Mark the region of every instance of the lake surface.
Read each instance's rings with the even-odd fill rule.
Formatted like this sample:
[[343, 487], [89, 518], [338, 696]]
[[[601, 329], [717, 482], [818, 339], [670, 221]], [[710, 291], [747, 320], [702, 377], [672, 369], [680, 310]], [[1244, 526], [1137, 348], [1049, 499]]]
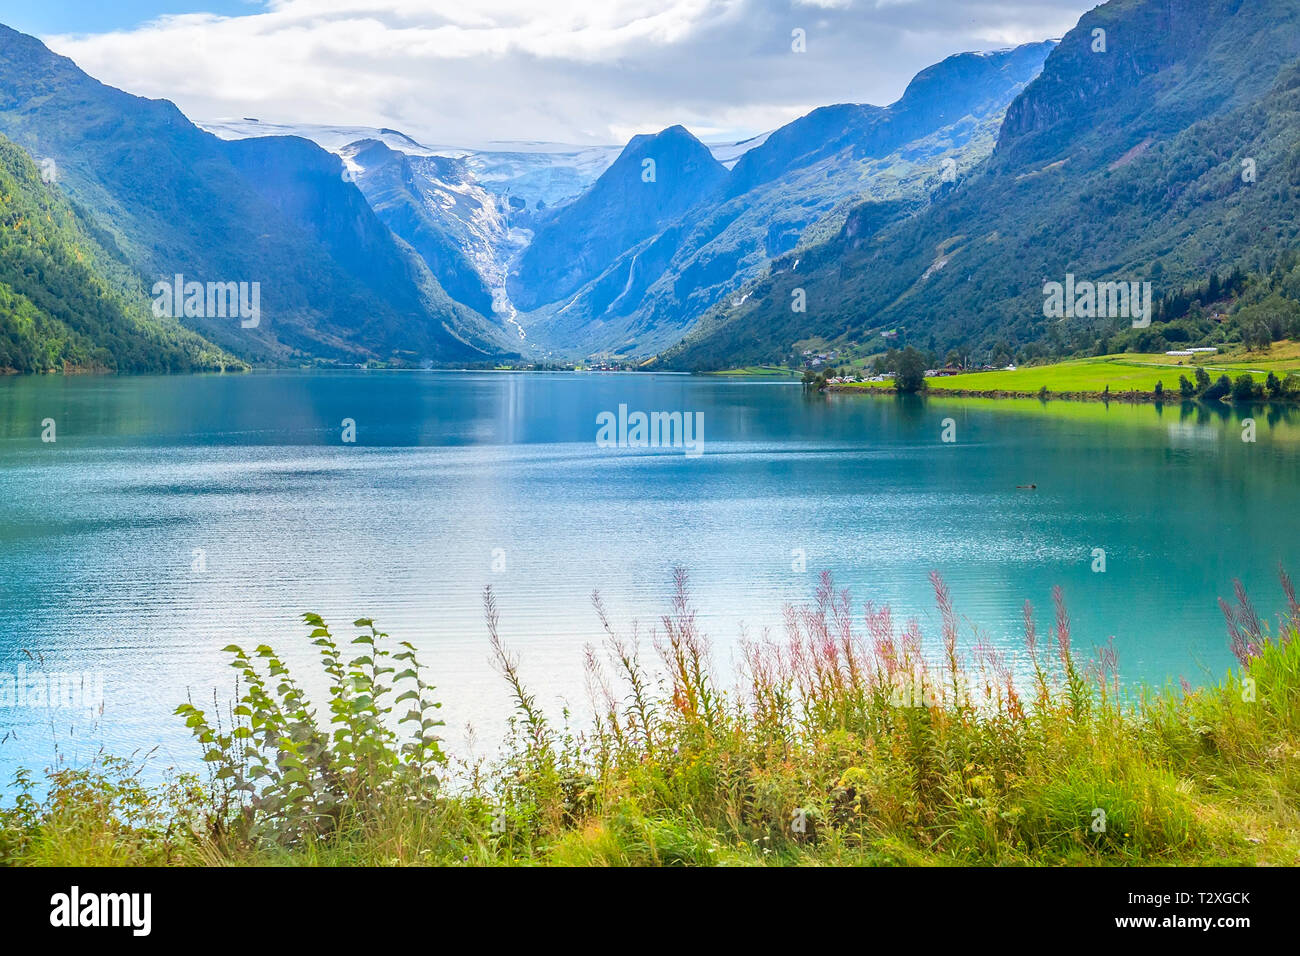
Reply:
[[[395, 637], [413, 642], [438, 685], [451, 748], [491, 751], [503, 733], [508, 699], [490, 664], [480, 604], [485, 584], [497, 591], [505, 640], [521, 656], [523, 677], [551, 709], [587, 713], [581, 651], [602, 636], [588, 597], [599, 587], [616, 621], [650, 626], [664, 609], [674, 565], [684, 566], [723, 673], [742, 629], [780, 633], [782, 604], [810, 600], [820, 569], [832, 570], [838, 585], [937, 632], [928, 572], [944, 574], [958, 610], [991, 644], [1020, 648], [1022, 603], [1033, 600], [1046, 632], [1053, 584], [1063, 586], [1078, 645], [1087, 650], [1113, 636], [1125, 680], [1203, 682], [1231, 663], [1216, 600], [1241, 576], [1264, 614], [1283, 606], [1275, 574], [1280, 561], [1300, 572], [1296, 499], [1300, 421], [1256, 409], [1257, 442], [1241, 441], [1243, 411], [1217, 413], [1178, 407], [809, 396], [792, 384], [659, 375], [343, 372], [182, 377], [46, 377], [0, 379], [0, 672], [14, 675], [27, 650], [41, 653], [46, 671], [92, 671], [104, 677], [103, 717], [35, 707], [0, 706], [0, 787], [18, 765], [44, 766], [58, 745], [73, 760], [101, 746], [118, 755], [158, 747], [157, 763], [194, 766], [197, 750], [172, 711], [190, 692], [199, 703], [229, 696], [234, 676], [219, 649], [230, 643], [272, 643], [301, 667], [315, 661], [298, 616], [316, 610], [348, 637], [355, 617], [370, 616]], [[704, 453], [597, 447], [597, 415], [635, 410], [702, 413]], [[343, 419], [356, 421], [355, 443], [343, 442]], [[45, 419], [55, 420], [55, 442], [41, 441]], [[1105, 550], [1106, 573], [1092, 571], [1097, 548]], [[947, 419], [956, 441], [941, 441]]]

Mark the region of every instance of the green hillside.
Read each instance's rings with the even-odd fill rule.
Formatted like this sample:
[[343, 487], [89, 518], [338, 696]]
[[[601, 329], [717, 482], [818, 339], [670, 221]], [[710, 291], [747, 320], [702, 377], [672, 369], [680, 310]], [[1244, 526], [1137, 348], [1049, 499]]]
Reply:
[[[594, 260], [604, 272], [577, 292], [525, 317], [530, 331], [550, 346], [582, 354], [607, 351], [630, 358], [672, 345], [710, 308], [728, 311], [745, 298], [741, 288], [759, 277], [773, 258], [789, 253], [797, 259], [803, 247], [835, 237], [853, 206], [869, 198], [887, 205], [900, 219], [912, 214], [977, 167], [992, 152], [1006, 108], [1039, 72], [1054, 43], [1048, 40], [990, 54], [962, 53], [919, 72], [898, 102], [886, 107], [845, 103], [819, 108], [780, 128], [739, 158], [717, 195], [694, 202], [688, 212], [634, 245], [609, 244]], [[646, 191], [607, 194], [602, 200], [616, 220], [628, 215], [628, 204]], [[549, 237], [538, 233], [533, 246], [546, 247]], [[583, 258], [570, 252], [563, 261]], [[601, 179], [616, 177], [613, 167]]]
[[[778, 261], [750, 290], [744, 308], [707, 313], [689, 339], [661, 357], [665, 365], [682, 368], [713, 368], [787, 359], [794, 342], [815, 336], [831, 342], [867, 341], [882, 331], [897, 332], [897, 341], [942, 351], [959, 345], [987, 355], [1037, 342], [1045, 354], [1093, 353], [1100, 339], [1121, 330], [1123, 320], [1045, 319], [1042, 284], [1073, 274], [1096, 281], [1150, 281], [1158, 300], [1218, 270], [1266, 268], [1297, 241], [1296, 209], [1300, 198], [1300, 9], [1290, 0], [1115, 0], [1085, 15], [1048, 58], [1042, 73], [1010, 107], [995, 152], [983, 169], [947, 197], [900, 224], [869, 203], [854, 211], [835, 240]], [[1094, 30], [1106, 30], [1106, 52], [1093, 52]], [[796, 288], [806, 295], [806, 313], [789, 307]]]
[[184, 320], [199, 334], [250, 361], [297, 363], [314, 358], [351, 362], [380, 361], [403, 365], [481, 360], [498, 353], [496, 334], [481, 318], [451, 302], [417, 255], [383, 225], [355, 187], [344, 180], [341, 161], [312, 144], [289, 136], [228, 143], [193, 125], [171, 102], [137, 97], [98, 82], [36, 39], [0, 25], [0, 132], [35, 155], [57, 162], [60, 188], [108, 235], [136, 273], [150, 280], [181, 274], [199, 282], [256, 282], [260, 286], [262, 321], [249, 328], [221, 317], [191, 316]]
[[131, 372], [218, 369], [242, 364], [172, 320], [153, 318], [144, 288], [121, 261], [109, 254], [92, 233], [92, 228], [55, 186], [43, 182], [39, 168], [21, 148], [0, 136], [0, 371], [37, 372], [64, 367]]

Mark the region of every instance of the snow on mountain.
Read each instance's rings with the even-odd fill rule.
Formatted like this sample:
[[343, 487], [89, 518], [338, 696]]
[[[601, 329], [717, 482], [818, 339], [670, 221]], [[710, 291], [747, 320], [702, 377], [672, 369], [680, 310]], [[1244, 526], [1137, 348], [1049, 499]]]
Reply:
[[[528, 210], [539, 211], [578, 196], [606, 171], [622, 152], [624, 145], [583, 145], [536, 141], [489, 141], [470, 145], [425, 144], [395, 129], [352, 126], [266, 123], [252, 117], [200, 123], [203, 128], [226, 140], [266, 136], [299, 136], [313, 141], [327, 150], [344, 155], [344, 148], [363, 140], [379, 141], [392, 150], [411, 156], [435, 156], [462, 160], [478, 184], [499, 197], [516, 197]], [[717, 160], [729, 169], [745, 152], [764, 143], [767, 133], [738, 142], [706, 144]]]
[[[506, 288], [507, 275], [532, 242], [534, 230], [558, 208], [584, 195], [624, 152], [624, 146], [597, 146], [535, 141], [490, 141], [471, 145], [426, 144], [396, 129], [357, 126], [268, 123], [250, 117], [201, 123], [204, 129], [227, 141], [296, 135], [340, 156], [354, 182], [387, 226], [416, 250], [451, 297], [488, 318], [512, 337], [532, 344]], [[742, 141], [705, 145], [716, 160], [728, 169], [746, 152], [767, 140], [765, 134]]]
[[729, 169], [747, 152], [764, 144], [772, 133], [770, 131], [741, 141], [730, 143], [706, 144], [716, 160]]

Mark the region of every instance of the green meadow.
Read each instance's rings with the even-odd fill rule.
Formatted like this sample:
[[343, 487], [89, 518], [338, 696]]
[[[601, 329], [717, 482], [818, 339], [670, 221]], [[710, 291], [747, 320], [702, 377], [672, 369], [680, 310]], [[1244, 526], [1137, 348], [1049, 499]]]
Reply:
[[[1013, 371], [1004, 370], [968, 373], [926, 380], [928, 391], [937, 392], [1038, 394], [1044, 388], [1049, 393], [1121, 393], [1130, 392], [1153, 393], [1158, 382], [1176, 396], [1180, 375], [1192, 378], [1197, 367], [1203, 368], [1214, 378], [1224, 374], [1234, 379], [1242, 373], [1252, 373], [1260, 384], [1271, 370], [1280, 378], [1291, 372], [1300, 372], [1300, 348], [1294, 342], [1278, 342], [1270, 350], [1248, 353], [1240, 349], [1194, 358], [1128, 353], [1017, 368]], [[867, 389], [893, 388], [893, 381], [861, 383], [841, 387]]]

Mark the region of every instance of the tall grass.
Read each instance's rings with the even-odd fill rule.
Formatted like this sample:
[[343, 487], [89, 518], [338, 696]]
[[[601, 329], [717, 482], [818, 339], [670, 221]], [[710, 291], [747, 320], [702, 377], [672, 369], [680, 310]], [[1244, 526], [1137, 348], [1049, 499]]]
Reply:
[[501, 758], [488, 765], [459, 763], [443, 752], [431, 690], [409, 644], [390, 649], [387, 636], [363, 618], [349, 660], [321, 618], [305, 618], [331, 690], [323, 722], [272, 648], [228, 648], [241, 688], [221, 719], [187, 703], [178, 708], [203, 748], [210, 772], [154, 791], [129, 783], [132, 768], [117, 762], [53, 778], [40, 798], [27, 774], [17, 781], [15, 805], [0, 809], [0, 859], [10, 862], [585, 864], [1099, 864], [1300, 863], [1300, 610], [1289, 578], [1281, 576], [1287, 607], [1271, 631], [1237, 584], [1233, 604], [1221, 602], [1237, 667], [1211, 688], [1125, 689], [1110, 645], [1081, 657], [1059, 588], [1047, 623], [1026, 602], [1021, 659], [978, 639], [963, 641], [960, 620], [942, 578], [932, 575], [940, 631], [928, 639], [916, 621], [897, 622], [888, 606], [855, 606], [824, 574], [810, 605], [785, 608], [782, 630], [741, 642], [733, 678], [723, 681], [691, 601], [686, 573], [678, 570], [668, 610], [654, 628], [617, 628], [597, 593], [591, 603], [603, 637], [582, 656], [593, 709], [578, 730], [546, 713], [522, 679], [490, 588], [483, 595], [488, 644], [516, 711]]

